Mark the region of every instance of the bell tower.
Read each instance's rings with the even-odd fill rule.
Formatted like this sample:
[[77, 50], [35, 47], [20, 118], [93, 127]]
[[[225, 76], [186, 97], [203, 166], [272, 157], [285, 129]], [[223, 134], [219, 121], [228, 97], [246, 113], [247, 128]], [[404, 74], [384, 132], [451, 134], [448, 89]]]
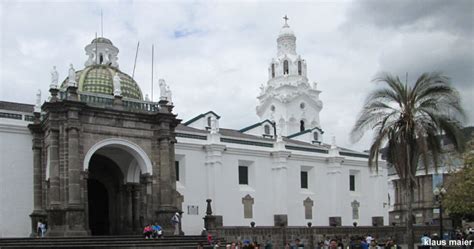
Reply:
[[274, 121], [281, 131], [281, 135], [288, 136], [311, 129], [316, 128], [321, 129], [320, 125], [319, 114], [323, 106], [319, 98], [320, 91], [317, 88], [317, 83], [310, 84], [307, 77], [307, 66], [306, 62], [296, 51], [296, 37], [293, 31], [288, 24], [288, 16], [284, 17], [285, 22], [279, 33], [277, 40], [277, 56], [271, 60], [268, 70], [268, 79], [267, 83], [260, 86], [261, 91], [258, 97], [259, 103], [256, 109], [257, 114], [261, 121], [268, 119]]

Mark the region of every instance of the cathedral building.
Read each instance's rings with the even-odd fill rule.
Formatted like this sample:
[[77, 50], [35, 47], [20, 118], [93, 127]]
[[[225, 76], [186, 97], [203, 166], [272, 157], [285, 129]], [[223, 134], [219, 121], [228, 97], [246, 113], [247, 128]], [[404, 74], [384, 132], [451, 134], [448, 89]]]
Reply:
[[119, 50], [110, 40], [102, 37], [94, 39], [85, 49], [87, 57], [85, 68], [77, 71], [71, 66], [68, 76], [62, 83], [58, 83], [57, 72], [53, 69], [49, 95], [44, 103], [38, 102], [35, 106], [21, 103], [0, 102], [0, 150], [2, 154], [0, 181], [0, 237], [28, 236], [35, 230], [37, 220], [45, 220], [49, 226], [49, 236], [65, 236], [139, 233], [145, 223], [157, 222], [170, 229], [170, 217], [177, 212], [181, 213], [182, 229], [185, 234], [199, 234], [203, 226], [203, 218], [206, 214], [206, 200], [211, 198], [213, 212], [223, 226], [249, 226], [252, 221], [258, 226], [306, 226], [309, 222], [316, 226], [360, 225], [379, 226], [388, 224], [387, 171], [383, 162], [378, 171], [368, 169], [367, 154], [336, 146], [334, 137], [329, 145], [323, 141], [324, 131], [318, 116], [323, 107], [316, 82], [311, 84], [307, 76], [307, 62], [296, 52], [296, 36], [286, 21], [277, 38], [277, 53], [268, 66], [268, 81], [256, 94], [259, 101], [256, 111], [260, 122], [238, 130], [219, 127], [221, 114], [209, 111], [186, 121], [179, 120], [173, 112], [170, 89], [164, 80], [160, 80], [160, 102], [152, 102], [145, 98], [138, 84], [132, 77], [120, 71], [117, 57]]

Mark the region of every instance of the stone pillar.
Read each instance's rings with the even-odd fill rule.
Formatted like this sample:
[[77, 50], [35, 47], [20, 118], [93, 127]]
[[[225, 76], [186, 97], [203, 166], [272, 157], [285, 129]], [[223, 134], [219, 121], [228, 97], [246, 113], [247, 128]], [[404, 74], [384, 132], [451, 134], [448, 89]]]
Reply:
[[160, 193], [161, 191], [160, 200], [160, 206], [171, 207], [175, 207], [175, 203], [173, 199], [175, 186], [174, 182], [176, 177], [173, 178], [174, 166], [174, 162], [173, 165], [170, 161], [171, 157], [170, 156], [170, 138], [161, 138], [160, 143]]
[[77, 88], [78, 90], [77, 86], [68, 86], [66, 90], [67, 92], [67, 100], [76, 101], [78, 101], [79, 97], [78, 99]]
[[90, 171], [86, 170], [85, 171], [81, 171], [81, 193], [82, 206], [84, 210], [84, 228], [88, 236], [91, 234], [89, 224], [89, 211], [88, 207], [89, 203], [88, 198], [88, 186], [89, 172]]
[[287, 185], [287, 158], [292, 154], [287, 151], [276, 151], [272, 153], [274, 160], [272, 171], [273, 186], [274, 192], [273, 201], [274, 225], [277, 226], [287, 226], [288, 218], [288, 211], [287, 202], [288, 196]]
[[140, 192], [140, 186], [137, 184], [133, 184], [132, 187], [131, 191], [131, 195], [132, 201], [131, 199], [132, 207], [132, 228], [134, 232], [140, 232], [139, 217], [139, 210], [140, 200], [139, 196]]
[[69, 206], [73, 206], [78, 207], [81, 203], [80, 180], [81, 165], [79, 163], [79, 136], [77, 127], [72, 127], [68, 129], [68, 180], [69, 178], [68, 185], [68, 202]]
[[125, 231], [130, 235], [133, 231], [133, 224], [132, 215], [133, 211], [132, 204], [132, 191], [133, 187], [131, 184], [127, 183], [125, 186], [124, 198], [124, 202], [123, 205], [125, 208], [124, 216], [125, 226]]
[[49, 189], [48, 193], [49, 197], [49, 208], [58, 208], [60, 205], [60, 195], [59, 162], [59, 132], [56, 130], [50, 130], [48, 155], [49, 159]]
[[159, 187], [158, 189], [160, 198], [157, 213], [157, 222], [163, 227], [165, 235], [171, 235], [174, 228], [171, 223], [171, 219], [175, 213], [179, 211], [176, 207], [176, 187], [174, 163], [174, 155], [169, 155], [173, 152], [170, 148], [171, 141], [169, 127], [165, 127], [170, 124], [162, 124], [159, 141], [159, 160], [160, 164], [159, 171]]
[[[206, 189], [207, 193], [207, 198], [213, 200], [220, 200], [221, 193], [220, 192], [222, 188], [219, 187], [220, 183], [217, 181], [220, 179], [222, 167], [222, 154], [226, 148], [225, 145], [219, 144], [211, 144], [205, 145], [206, 157], [205, 165], [206, 167], [206, 181], [207, 185]], [[219, 204], [214, 201], [214, 209], [218, 214], [219, 210]]]
[[[329, 165], [327, 173], [327, 177], [329, 184], [327, 187], [334, 193], [339, 193], [340, 191], [344, 192], [349, 190], [341, 190], [341, 186], [347, 186], [343, 184], [342, 173], [342, 168], [341, 164], [344, 158], [341, 157], [336, 156], [327, 158], [327, 162]], [[334, 217], [340, 217], [342, 212], [341, 207], [341, 203], [342, 199], [337, 195], [328, 195], [326, 202], [324, 204], [329, 211], [330, 209], [329, 216]]]
[[122, 96], [120, 96], [116, 95], [115, 97], [114, 95], [113, 108], [119, 110], [123, 110], [124, 108], [123, 103]]
[[32, 125], [29, 127], [33, 133], [33, 189], [33, 211], [30, 215], [31, 221], [31, 232], [30, 237], [35, 237], [37, 232], [36, 230], [38, 221], [46, 221], [46, 213], [44, 209], [43, 200], [42, 162], [42, 151], [41, 128], [39, 125]]

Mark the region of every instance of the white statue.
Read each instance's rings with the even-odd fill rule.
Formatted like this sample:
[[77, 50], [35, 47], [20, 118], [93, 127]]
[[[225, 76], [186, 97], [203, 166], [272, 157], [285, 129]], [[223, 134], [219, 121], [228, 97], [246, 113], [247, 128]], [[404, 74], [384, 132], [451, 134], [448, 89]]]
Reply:
[[145, 101], [149, 102], [150, 100], [149, 95], [147, 94], [145, 94]]
[[164, 79], [159, 79], [160, 95], [160, 100], [167, 100], [167, 90], [166, 83]]
[[121, 96], [121, 82], [120, 82], [121, 80], [117, 72], [116, 72], [113, 78], [114, 94], [114, 96]]
[[170, 89], [169, 85], [166, 85], [166, 98], [170, 104], [171, 102], [172, 104], [172, 93]]
[[218, 124], [217, 120], [215, 116], [211, 116], [211, 128], [210, 133], [213, 134], [217, 134], [219, 130]]
[[317, 82], [313, 82], [313, 89], [316, 90], [317, 88]]
[[34, 107], [34, 112], [37, 113], [41, 112], [41, 91], [39, 88], [36, 94], [36, 103]]
[[77, 86], [76, 78], [76, 74], [75, 70], [72, 63], [71, 65], [70, 63], [70, 66], [68, 76], [68, 86], [75, 86], [73, 87]]
[[58, 87], [58, 73], [56, 69], [56, 66], [53, 66], [53, 70], [51, 72], [51, 80], [50, 89], [57, 89]]

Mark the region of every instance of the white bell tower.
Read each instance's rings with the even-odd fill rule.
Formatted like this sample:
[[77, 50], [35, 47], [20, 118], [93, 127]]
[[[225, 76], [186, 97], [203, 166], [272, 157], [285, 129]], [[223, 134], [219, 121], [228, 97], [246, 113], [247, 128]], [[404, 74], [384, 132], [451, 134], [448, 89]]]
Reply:
[[300, 57], [296, 52], [296, 37], [287, 23], [288, 19], [285, 15], [285, 23], [280, 31], [277, 41], [277, 57], [272, 59], [268, 69], [269, 78], [266, 85], [260, 87], [261, 92], [258, 97], [259, 103], [256, 109], [258, 115], [261, 121], [268, 119], [274, 121], [281, 131], [281, 135], [288, 136], [314, 128], [321, 130], [319, 116], [321, 110], [323, 105], [319, 98], [320, 91], [317, 88], [317, 84], [315, 81], [311, 86], [308, 82], [306, 61]]

